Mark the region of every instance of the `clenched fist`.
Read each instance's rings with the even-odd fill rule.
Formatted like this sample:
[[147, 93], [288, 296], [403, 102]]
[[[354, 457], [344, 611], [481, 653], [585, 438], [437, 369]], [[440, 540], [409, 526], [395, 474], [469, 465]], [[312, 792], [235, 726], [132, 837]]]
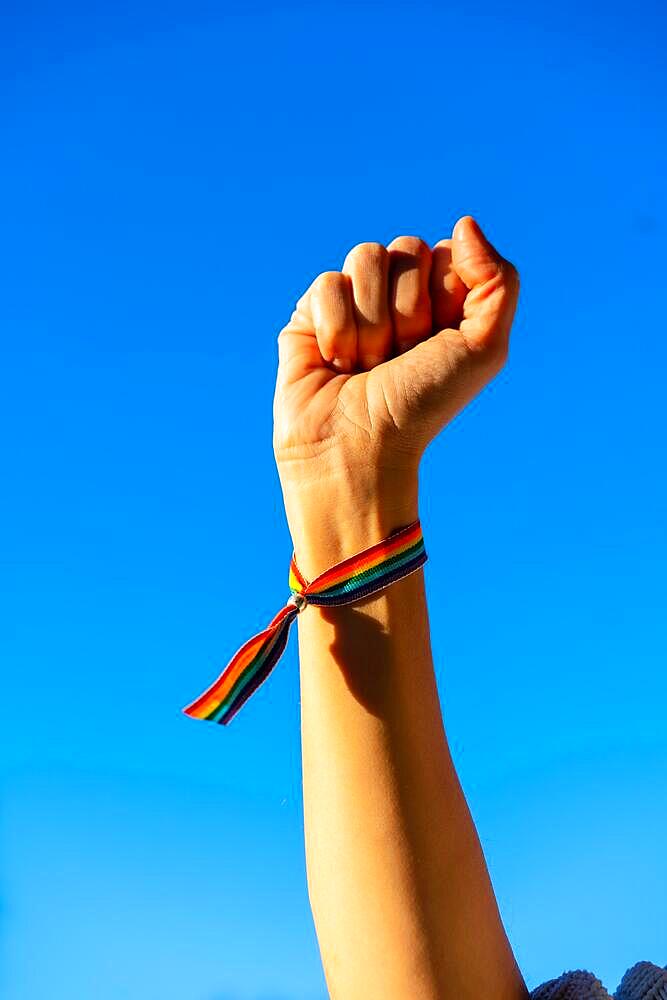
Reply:
[[279, 364], [274, 403], [274, 449], [295, 549], [307, 576], [327, 567], [320, 563], [349, 554], [349, 545], [365, 546], [416, 514], [417, 468], [426, 445], [504, 365], [519, 286], [516, 270], [488, 242], [473, 219], [465, 216], [455, 226], [451, 238], [440, 241], [432, 250], [417, 237], [398, 237], [387, 248], [375, 243], [360, 244], [348, 253], [341, 272], [323, 272], [303, 295], [278, 339]]

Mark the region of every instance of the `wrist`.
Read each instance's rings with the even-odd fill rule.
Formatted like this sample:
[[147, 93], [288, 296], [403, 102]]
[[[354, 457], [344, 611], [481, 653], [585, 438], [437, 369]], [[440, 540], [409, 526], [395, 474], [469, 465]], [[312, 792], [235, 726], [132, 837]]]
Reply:
[[358, 472], [341, 468], [313, 477], [289, 478], [281, 472], [285, 509], [298, 567], [307, 580], [312, 580], [329, 567], [385, 538], [397, 529], [411, 523], [418, 518], [418, 475], [416, 469], [410, 473], [381, 470]]

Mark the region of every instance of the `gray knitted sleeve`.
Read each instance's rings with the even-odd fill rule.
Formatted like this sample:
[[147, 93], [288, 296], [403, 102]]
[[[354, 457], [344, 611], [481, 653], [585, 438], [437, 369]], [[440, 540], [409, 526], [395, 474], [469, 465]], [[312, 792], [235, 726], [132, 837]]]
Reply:
[[530, 993], [531, 1000], [667, 1000], [667, 968], [661, 968], [649, 962], [640, 962], [627, 971], [615, 993], [610, 995], [600, 981], [590, 972], [579, 970], [565, 973], [558, 978], [547, 982]]

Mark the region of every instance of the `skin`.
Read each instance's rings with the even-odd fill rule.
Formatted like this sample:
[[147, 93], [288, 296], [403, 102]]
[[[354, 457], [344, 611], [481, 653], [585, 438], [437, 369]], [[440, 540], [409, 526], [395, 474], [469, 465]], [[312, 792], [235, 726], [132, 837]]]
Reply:
[[[528, 995], [501, 921], [480, 843], [450, 755], [434, 675], [422, 569], [353, 606], [329, 609], [308, 606], [298, 617], [300, 667], [305, 838], [309, 895], [329, 993], [336, 1000], [525, 1000]], [[348, 253], [341, 271], [321, 274], [304, 294], [278, 339], [279, 363], [274, 402], [274, 450], [298, 566], [307, 580], [417, 518], [419, 463], [428, 443], [497, 373], [505, 362], [519, 285], [516, 270], [491, 246], [471, 217], [462, 218], [449, 238], [430, 248], [416, 237], [401, 236], [386, 247], [373, 243], [360, 244]]]

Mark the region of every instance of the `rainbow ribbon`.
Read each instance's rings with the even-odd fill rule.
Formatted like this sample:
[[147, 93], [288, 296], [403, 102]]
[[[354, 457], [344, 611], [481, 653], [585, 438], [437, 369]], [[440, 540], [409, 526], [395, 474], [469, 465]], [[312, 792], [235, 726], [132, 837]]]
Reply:
[[248, 640], [236, 653], [215, 682], [182, 711], [194, 718], [227, 724], [258, 687], [265, 681], [285, 649], [291, 624], [307, 605], [333, 606], [350, 604], [377, 592], [421, 567], [427, 559], [419, 520], [394, 532], [385, 539], [331, 567], [309, 584], [300, 573], [293, 554], [289, 574], [290, 598], [265, 629]]

